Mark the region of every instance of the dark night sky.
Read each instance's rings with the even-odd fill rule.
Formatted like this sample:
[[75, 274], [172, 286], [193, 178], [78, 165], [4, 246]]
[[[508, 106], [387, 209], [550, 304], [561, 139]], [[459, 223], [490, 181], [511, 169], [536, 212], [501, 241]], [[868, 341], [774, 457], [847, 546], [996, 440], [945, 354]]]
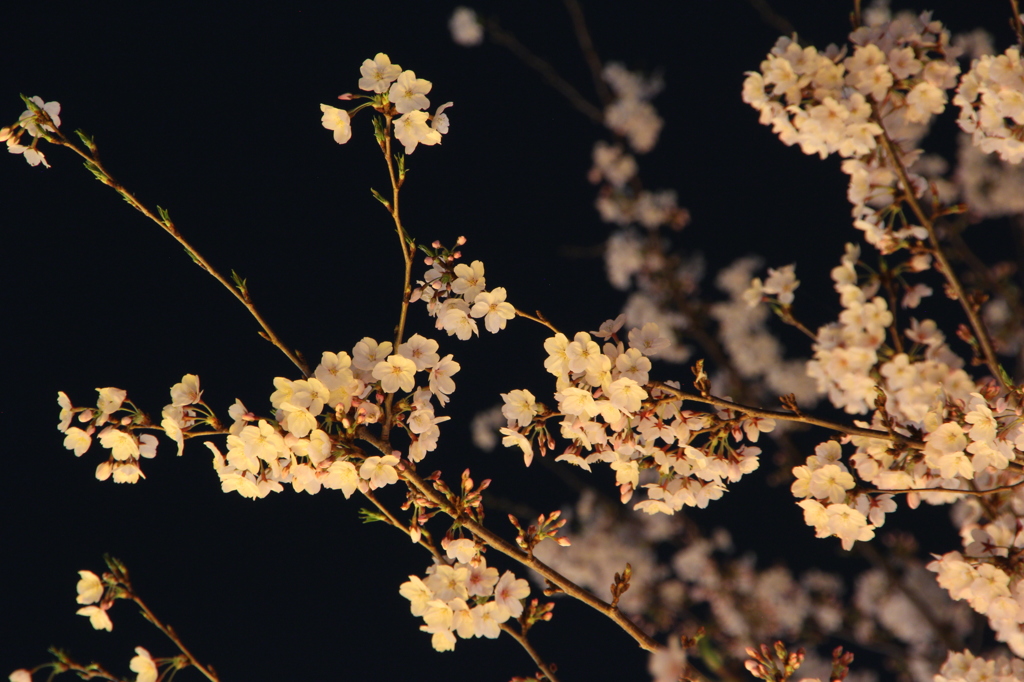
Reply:
[[[443, 146], [416, 150], [403, 198], [405, 223], [421, 242], [467, 235], [466, 258], [485, 261], [489, 286], [505, 286], [517, 307], [542, 310], [564, 330], [592, 329], [619, 312], [623, 296], [605, 283], [600, 260], [566, 256], [569, 248], [599, 246], [608, 233], [593, 209], [594, 188], [585, 179], [593, 141], [605, 135], [505, 51], [490, 44], [471, 51], [452, 44], [445, 27], [453, 2], [219, 4], [188, 11], [176, 3], [13, 5], [5, 10], [0, 57], [0, 123], [11, 123], [23, 109], [17, 93], [61, 101], [64, 130], [82, 128], [94, 135], [109, 169], [145, 203], [167, 207], [183, 233], [217, 266], [246, 275], [257, 304], [278, 332], [313, 360], [324, 350], [349, 350], [362, 336], [388, 337], [398, 308], [401, 260], [386, 215], [368, 193], [387, 182], [366, 114], [355, 118], [353, 142], [339, 148], [320, 125], [318, 105], [355, 88], [359, 64], [380, 50], [434, 84], [431, 102], [455, 101]], [[430, 559], [392, 530], [357, 523], [358, 502], [327, 491], [312, 497], [290, 491], [256, 502], [221, 493], [205, 448], [192, 441], [178, 460], [168, 444], [144, 467], [149, 480], [129, 487], [93, 479], [99, 448], [78, 459], [60, 447], [55, 396], [63, 388], [77, 406], [93, 403], [97, 386], [117, 386], [154, 414], [167, 402], [167, 389], [187, 372], [201, 376], [207, 402], [223, 410], [238, 396], [250, 407], [264, 405], [274, 376], [299, 377], [284, 357], [260, 338], [249, 315], [160, 232], [95, 180], [69, 154], [52, 150], [50, 170], [31, 168], [15, 156], [0, 158], [1, 225], [7, 238], [0, 270], [8, 387], [0, 401], [8, 438], [3, 449], [9, 481], [0, 500], [0, 574], [6, 614], [0, 626], [0, 674], [43, 662], [47, 645], [60, 645], [126, 674], [133, 646], [170, 656], [171, 648], [124, 603], [114, 605], [114, 633], [93, 632], [74, 604], [77, 570], [101, 571], [104, 551], [124, 559], [153, 607], [228, 681], [345, 679], [504, 680], [533, 668], [511, 639], [460, 641], [454, 653], [436, 654], [396, 590], [409, 574], [422, 574]], [[660, 146], [640, 162], [649, 185], [674, 188], [695, 219], [677, 240], [685, 249], [705, 252], [712, 267], [758, 252], [775, 266], [798, 260], [804, 287], [831, 290], [826, 274], [852, 233], [838, 161], [812, 159], [781, 145], [738, 98], [744, 71], [756, 68], [778, 34], [741, 0], [645, 1], [585, 3], [598, 52], [633, 69], [661, 70], [668, 87], [655, 103], [666, 123]], [[536, 466], [525, 476], [519, 458], [504, 450], [485, 455], [469, 446], [467, 419], [511, 388], [528, 387], [540, 397], [553, 386], [541, 368], [545, 330], [517, 319], [506, 332], [465, 343], [440, 339], [463, 365], [440, 447], [425, 463], [452, 478], [469, 465], [477, 478], [493, 477], [495, 493], [553, 509], [572, 498], [547, 470]], [[554, 623], [535, 630], [540, 650], [561, 665], [565, 679], [643, 679], [644, 658], [626, 637], [581, 607], [559, 602]], [[479, 6], [591, 96], [590, 80], [561, 2], [491, 2]], [[777, 2], [810, 43], [845, 40], [847, 3]], [[935, 16], [957, 31], [987, 24], [1006, 47], [1005, 3], [992, 1], [982, 10], [942, 1]], [[815, 323], [835, 314], [830, 298], [807, 302]], [[421, 308], [412, 309], [411, 331], [431, 331]], [[663, 379], [689, 375], [684, 367], [662, 367]], [[500, 532], [511, 530], [499, 511], [490, 518]]]

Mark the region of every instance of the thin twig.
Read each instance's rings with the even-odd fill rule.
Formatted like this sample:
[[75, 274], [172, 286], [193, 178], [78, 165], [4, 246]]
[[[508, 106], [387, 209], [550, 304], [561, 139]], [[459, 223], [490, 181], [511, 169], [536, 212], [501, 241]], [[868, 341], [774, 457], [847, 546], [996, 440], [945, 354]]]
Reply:
[[538, 323], [548, 328], [557, 334], [561, 332], [549, 321], [546, 318], [540, 311], [536, 311], [536, 316], [530, 314], [520, 310], [518, 308], [514, 308], [515, 314]]
[[523, 647], [533, 660], [538, 669], [545, 675], [550, 682], [559, 682], [551, 668], [540, 656], [529, 642], [525, 634], [516, 630], [516, 629], [506, 622], [499, 625], [499, 627], [510, 635]]
[[949, 262], [939, 241], [933, 221], [924, 212], [913, 191], [906, 168], [885, 128], [881, 117], [876, 106], [872, 105], [872, 119], [883, 131], [879, 138], [892, 163], [902, 185], [904, 198], [910, 206], [912, 211], [927, 232], [938, 267], [968, 319], [975, 336], [981, 348], [984, 360], [994, 378], [1010, 391], [1015, 388], [1005, 381], [1005, 373], [998, 362], [988, 333], [975, 308], [968, 299], [962, 285]]
[[95, 176], [102, 182], [116, 191], [133, 207], [158, 225], [181, 245], [198, 265], [229, 290], [236, 299], [242, 303], [263, 329], [260, 335], [282, 351], [288, 358], [305, 376], [309, 376], [308, 366], [299, 353], [285, 345], [256, 308], [246, 290], [241, 290], [219, 272], [184, 238], [170, 219], [157, 216], [143, 204], [110, 174], [93, 149], [91, 154], [84, 151], [72, 142], [61, 131], [51, 132], [44, 131], [45, 138], [54, 143], [67, 147], [86, 160], [87, 165], [96, 168]]
[[651, 382], [655, 386], [671, 394], [678, 398], [713, 405], [717, 407], [741, 412], [750, 416], [802, 423], [821, 427], [858, 437], [892, 441], [911, 449], [922, 450], [926, 445], [922, 442], [893, 433], [847, 425], [803, 414], [762, 409], [739, 404], [709, 395], [703, 396], [686, 392], [660, 382]]
[[589, 31], [587, 27], [582, 8], [577, 0], [563, 0], [572, 20], [575, 33], [581, 50], [589, 68], [594, 86], [600, 100], [608, 107], [614, 100], [614, 96], [603, 77], [603, 65], [595, 48]]
[[774, 10], [766, 0], [747, 0], [752, 8], [757, 11], [763, 21], [783, 35], [787, 36], [791, 36], [797, 32], [794, 25], [785, 17]]
[[940, 488], [880, 489], [864, 489], [863, 492], [877, 494], [900, 494], [923, 493], [941, 493], [958, 494], [979, 497], [1000, 492], [1011, 492], [1015, 490], [1024, 483], [1024, 478], [1022, 480], [1014, 483], [983, 490], [968, 490]]
[[204, 676], [212, 682], [219, 682], [219, 679], [211, 667], [204, 666], [196, 658], [180, 639], [171, 627], [162, 623], [149, 608], [133, 590], [129, 584], [126, 584], [129, 598], [137, 604], [143, 612], [146, 618], [173, 642], [178, 648], [188, 659], [192, 666], [199, 670]]
[[1021, 15], [1018, 0], [1009, 0], [1012, 12], [1011, 23], [1017, 38], [1018, 45], [1024, 45], [1024, 26], [1022, 26]]
[[551, 65], [541, 58], [534, 54], [511, 34], [503, 29], [495, 20], [485, 19], [482, 23], [494, 42], [506, 48], [529, 67], [536, 71], [557, 91], [567, 98], [574, 107], [596, 123], [604, 125], [604, 118], [602, 111], [595, 105], [589, 101], [573, 86], [558, 74]]
[[[390, 525], [403, 532], [411, 538], [413, 535], [412, 531], [407, 527], [379, 501], [371, 491], [366, 491], [361, 493], [386, 517], [386, 520]], [[421, 533], [417, 543], [425, 548], [439, 561], [443, 561], [443, 557], [438, 549], [431, 543], [426, 540]]]

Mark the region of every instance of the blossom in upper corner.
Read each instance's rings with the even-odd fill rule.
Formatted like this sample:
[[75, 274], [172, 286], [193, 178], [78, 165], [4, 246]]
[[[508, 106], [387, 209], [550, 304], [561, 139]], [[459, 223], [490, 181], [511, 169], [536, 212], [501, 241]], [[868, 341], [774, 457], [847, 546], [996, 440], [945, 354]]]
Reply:
[[413, 71], [408, 70], [401, 73], [396, 82], [392, 84], [388, 92], [389, 100], [393, 103], [400, 114], [407, 114], [414, 111], [428, 109], [430, 100], [425, 96], [432, 88], [432, 82], [417, 77]]
[[394, 135], [404, 146], [406, 154], [411, 154], [418, 144], [433, 145], [441, 143], [441, 133], [429, 126], [427, 122], [429, 115], [424, 111], [415, 110], [405, 114], [394, 121]]
[[474, 10], [465, 6], [461, 6], [456, 8], [449, 21], [449, 27], [454, 43], [464, 47], [474, 47], [479, 45], [483, 42], [484, 30]]
[[387, 91], [392, 83], [396, 80], [401, 72], [401, 66], [391, 63], [389, 56], [383, 53], [379, 53], [372, 59], [364, 60], [360, 70], [362, 76], [357, 84], [361, 90], [383, 93]]
[[324, 128], [334, 131], [334, 140], [339, 144], [345, 144], [351, 137], [352, 133], [349, 113], [345, 110], [337, 108], [327, 105], [321, 104], [320, 107], [323, 113], [322, 120], [322, 124]]
[[1001, 55], [995, 56], [985, 55], [973, 61], [969, 72], [964, 74], [953, 101], [961, 110], [958, 121], [959, 127], [971, 135], [973, 144], [986, 153], [997, 153], [1006, 162], [1018, 165], [1024, 157], [1024, 144], [1019, 137], [1024, 126], [1024, 64], [1019, 47], [1011, 47]]
[[129, 667], [132, 671], [137, 673], [136, 682], [155, 682], [158, 678], [158, 670], [156, 664], [147, 650], [142, 647], [135, 647], [136, 656], [131, 659]]

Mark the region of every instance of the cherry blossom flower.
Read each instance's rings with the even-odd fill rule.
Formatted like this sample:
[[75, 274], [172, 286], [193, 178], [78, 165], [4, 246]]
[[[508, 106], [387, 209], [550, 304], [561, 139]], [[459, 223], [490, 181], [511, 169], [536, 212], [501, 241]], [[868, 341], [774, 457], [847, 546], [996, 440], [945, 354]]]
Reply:
[[477, 295], [486, 289], [486, 280], [484, 276], [484, 264], [478, 259], [469, 264], [461, 263], [456, 265], [453, 271], [456, 277], [451, 286], [453, 292], [468, 301], [474, 301]]
[[452, 106], [453, 106], [453, 102], [448, 102], [441, 105], [436, 109], [434, 114], [431, 119], [431, 128], [435, 130], [443, 135], [448, 133], [450, 125], [448, 115], [443, 112]]
[[83, 430], [77, 427], [71, 427], [66, 430], [66, 435], [63, 444], [65, 448], [73, 451], [76, 456], [80, 456], [88, 450], [92, 442], [91, 432]]
[[505, 608], [513, 618], [517, 618], [523, 613], [523, 604], [521, 600], [529, 596], [530, 590], [528, 582], [523, 579], [516, 579], [512, 571], [506, 571], [495, 586], [494, 593], [495, 603]]
[[401, 355], [390, 355], [385, 361], [377, 363], [372, 372], [373, 377], [381, 382], [381, 389], [387, 393], [394, 393], [400, 390], [411, 393], [415, 386], [414, 376], [417, 370], [415, 362]]
[[442, 545], [448, 557], [462, 563], [467, 564], [478, 554], [479, 550], [476, 544], [472, 539], [466, 538], [461, 538], [448, 541], [443, 540]]
[[396, 82], [391, 85], [388, 94], [389, 99], [395, 106], [399, 114], [407, 114], [419, 110], [426, 110], [429, 106], [429, 99], [425, 96], [432, 89], [432, 83], [424, 79], [418, 79], [413, 71], [405, 70], [399, 75]]
[[484, 30], [478, 19], [476, 12], [472, 9], [464, 6], [456, 7], [451, 17], [448, 24], [454, 43], [464, 47], [474, 47], [479, 45], [483, 42]]
[[507, 291], [502, 287], [498, 287], [489, 292], [483, 291], [476, 295], [471, 312], [472, 317], [477, 318], [483, 317], [486, 329], [492, 333], [496, 333], [500, 330], [505, 328], [507, 321], [515, 318], [515, 309], [511, 304], [505, 301]]
[[526, 389], [517, 389], [505, 394], [501, 394], [504, 404], [501, 409], [502, 414], [511, 422], [516, 422], [519, 427], [529, 426], [538, 410], [534, 395]]
[[658, 325], [654, 323], [647, 323], [640, 329], [632, 329], [629, 333], [629, 346], [638, 350], [646, 356], [653, 356], [658, 354], [670, 345], [670, 341], [660, 334]]
[[111, 453], [114, 459], [122, 461], [138, 457], [140, 453], [137, 441], [131, 434], [109, 426], [99, 433], [99, 440], [102, 447], [111, 449]]
[[355, 467], [351, 462], [343, 461], [336, 461], [331, 464], [327, 471], [327, 476], [322, 481], [323, 486], [330, 489], [336, 489], [341, 490], [347, 500], [359, 488], [359, 478], [358, 473]]
[[106, 422], [110, 415], [121, 409], [121, 406], [126, 397], [126, 391], [122, 389], [109, 387], [96, 389], [99, 395], [97, 405], [100, 414], [96, 420], [96, 424], [100, 425]]
[[439, 357], [437, 352], [438, 346], [437, 341], [424, 337], [419, 334], [414, 334], [404, 343], [400, 345], [397, 351], [398, 354], [411, 360], [415, 363], [416, 371], [423, 371], [436, 365], [439, 361]]
[[158, 675], [158, 670], [156, 664], [147, 650], [142, 647], [135, 647], [136, 656], [132, 658], [129, 665], [130, 670], [137, 673], [136, 682], [156, 682]]
[[518, 432], [510, 428], [503, 427], [498, 430], [504, 435], [502, 443], [505, 447], [512, 447], [517, 446], [524, 452], [524, 462], [527, 467], [532, 463], [534, 453], [531, 441]]
[[80, 578], [77, 584], [76, 588], [78, 595], [76, 599], [77, 603], [82, 604], [91, 604], [100, 600], [105, 589], [103, 584], [99, 577], [91, 571], [84, 570], [79, 572]]
[[460, 371], [461, 367], [458, 363], [453, 360], [453, 355], [449, 354], [435, 364], [429, 371], [429, 390], [437, 397], [439, 405], [444, 406], [449, 400], [448, 396], [455, 390], [455, 384], [451, 377]]
[[375, 92], [379, 94], [388, 91], [391, 83], [397, 79], [402, 71], [399, 65], [391, 63], [390, 58], [385, 53], [378, 53], [372, 60], [368, 59], [364, 61], [360, 69], [361, 77], [357, 85], [362, 90]]
[[778, 269], [768, 268], [769, 275], [762, 288], [763, 293], [776, 296], [780, 303], [788, 305], [793, 303], [794, 299], [794, 292], [800, 283], [795, 276], [795, 265], [788, 265]]
[[395, 136], [403, 145], [406, 154], [412, 154], [418, 144], [433, 145], [441, 143], [441, 133], [428, 125], [428, 115], [425, 111], [412, 110], [393, 122]]
[[334, 107], [329, 105], [321, 104], [320, 107], [323, 114], [322, 119], [322, 126], [325, 128], [334, 132], [333, 137], [336, 143], [341, 144], [345, 144], [351, 139], [352, 133], [350, 116], [348, 111]]
[[112, 631], [112, 623], [105, 609], [99, 606], [94, 606], [90, 605], [77, 610], [76, 614], [88, 617], [93, 628], [97, 630], [103, 630]]
[[395, 465], [399, 464], [399, 459], [392, 455], [368, 457], [359, 468], [359, 476], [368, 482], [371, 491], [397, 482], [399, 477]]

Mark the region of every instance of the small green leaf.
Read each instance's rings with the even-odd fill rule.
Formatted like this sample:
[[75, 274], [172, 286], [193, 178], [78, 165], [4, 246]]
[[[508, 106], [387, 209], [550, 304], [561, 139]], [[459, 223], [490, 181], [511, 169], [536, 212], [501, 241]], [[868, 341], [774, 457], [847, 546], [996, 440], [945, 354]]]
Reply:
[[375, 189], [371, 188], [371, 192], [374, 197], [383, 205], [384, 205], [389, 211], [391, 207], [389, 202]]
[[244, 297], [248, 297], [246, 279], [242, 278], [232, 269], [231, 272], [232, 280], [239, 291]]
[[171, 227], [172, 223], [168, 211], [162, 207], [158, 205], [157, 208], [158, 213], [165, 226]]
[[94, 152], [96, 151], [96, 147], [94, 139], [81, 129], [77, 129], [75, 132], [80, 139], [90, 151]]
[[383, 521], [387, 520], [381, 513], [365, 508], [361, 508], [358, 513], [361, 521], [364, 523], [369, 523]]
[[92, 162], [86, 161], [84, 165], [96, 178], [98, 180], [102, 182], [106, 183], [107, 177], [105, 173], [101, 170], [94, 164]]

